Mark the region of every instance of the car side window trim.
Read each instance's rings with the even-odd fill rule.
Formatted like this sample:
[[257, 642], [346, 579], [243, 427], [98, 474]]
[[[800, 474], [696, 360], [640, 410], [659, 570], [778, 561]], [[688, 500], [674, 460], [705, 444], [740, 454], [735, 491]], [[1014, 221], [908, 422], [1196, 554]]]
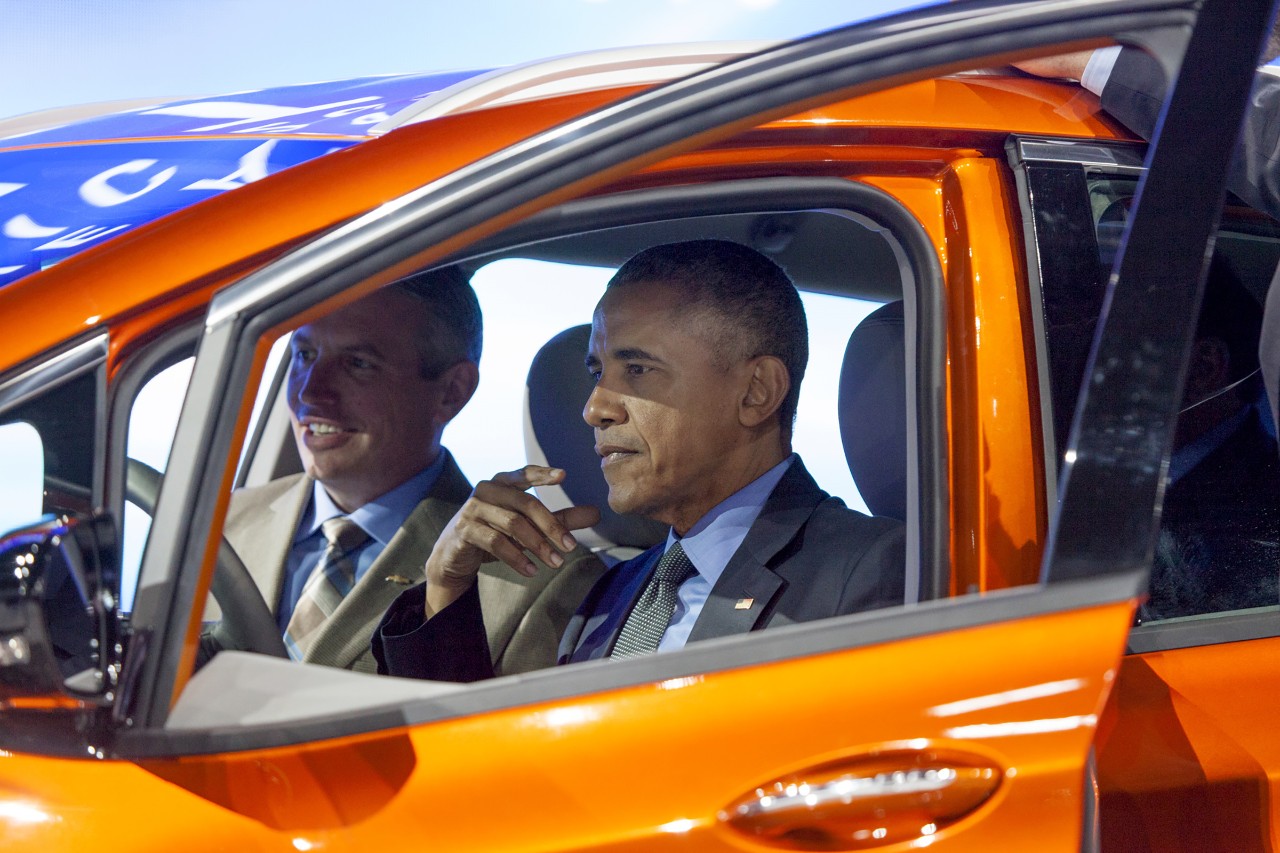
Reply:
[[108, 336], [104, 331], [47, 357], [32, 366], [19, 369], [8, 377], [0, 378], [0, 414], [81, 375], [85, 372], [103, 366], [106, 360], [108, 351]]

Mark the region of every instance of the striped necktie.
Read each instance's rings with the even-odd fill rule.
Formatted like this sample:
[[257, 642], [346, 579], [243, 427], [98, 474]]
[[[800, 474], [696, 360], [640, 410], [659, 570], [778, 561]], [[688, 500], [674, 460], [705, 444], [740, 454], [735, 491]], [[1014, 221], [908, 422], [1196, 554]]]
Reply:
[[695, 568], [685, 553], [681, 544], [677, 540], [660, 559], [651, 578], [635, 604], [620, 632], [611, 654], [611, 659], [622, 659], [655, 652], [669, 624], [677, 602], [679, 587], [695, 573]]
[[321, 530], [329, 545], [306, 581], [285, 631], [284, 641], [292, 660], [302, 660], [315, 638], [315, 632], [334, 611], [354, 585], [356, 564], [355, 555], [369, 540], [368, 534], [356, 523], [345, 517], [336, 517], [323, 522]]

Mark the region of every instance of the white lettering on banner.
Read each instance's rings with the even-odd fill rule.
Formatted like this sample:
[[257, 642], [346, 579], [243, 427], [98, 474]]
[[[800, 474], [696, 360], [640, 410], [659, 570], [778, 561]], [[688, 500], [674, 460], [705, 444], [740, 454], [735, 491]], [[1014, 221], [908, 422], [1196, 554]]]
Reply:
[[150, 177], [143, 189], [130, 193], [124, 192], [111, 185], [109, 181], [118, 175], [137, 174], [155, 165], [157, 161], [153, 159], [137, 159], [106, 170], [86, 180], [80, 187], [79, 194], [83, 200], [97, 207], [110, 207], [126, 203], [150, 192], [170, 179], [177, 173], [177, 167], [171, 166]]
[[132, 227], [129, 223], [112, 227], [105, 227], [87, 226], [78, 230], [37, 247], [34, 251], [49, 250], [67, 248], [73, 248], [102, 238], [110, 234]]
[[18, 183], [0, 182], [0, 196], [6, 195], [24, 187], [28, 185], [24, 183]]
[[53, 226], [43, 226], [37, 223], [26, 214], [20, 214], [13, 217], [6, 222], [3, 229], [4, 236], [16, 239], [43, 239], [54, 235], [66, 230], [66, 226], [59, 227]]
[[323, 118], [339, 118], [348, 115], [352, 115], [361, 112], [366, 112], [370, 110], [383, 110], [387, 104], [381, 103], [376, 104], [370, 104], [331, 111], [325, 114]]
[[370, 125], [377, 124], [389, 118], [389, 114], [382, 111], [371, 113], [371, 114], [359, 116], [353, 119], [351, 123], [355, 125]]
[[0, 267], [0, 275], [6, 275], [10, 273], [14, 272], [22, 268], [22, 265], [18, 265], [16, 266], [10, 266]]
[[267, 124], [240, 128], [230, 131], [232, 133], [244, 134], [265, 133], [278, 133], [283, 134], [303, 130], [311, 125], [307, 123], [271, 122]]
[[166, 106], [144, 111], [140, 114], [171, 115], [199, 118], [231, 118], [237, 120], [191, 129], [185, 132], [198, 133], [257, 123], [263, 121], [326, 111], [346, 106], [381, 100], [372, 95], [355, 99], [303, 108], [230, 101], [210, 101]]
[[268, 157], [276, 144], [277, 140], [270, 140], [241, 156], [236, 171], [220, 179], [202, 179], [182, 188], [186, 190], [204, 190], [223, 191], [237, 188], [267, 176]]

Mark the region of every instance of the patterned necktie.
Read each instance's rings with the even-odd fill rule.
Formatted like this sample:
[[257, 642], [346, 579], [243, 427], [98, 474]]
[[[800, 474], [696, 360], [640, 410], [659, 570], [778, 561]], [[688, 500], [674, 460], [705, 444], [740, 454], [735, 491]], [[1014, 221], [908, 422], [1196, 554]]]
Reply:
[[354, 585], [356, 564], [354, 554], [368, 542], [370, 537], [358, 524], [345, 517], [336, 517], [323, 522], [321, 529], [328, 545], [317, 566], [313, 569], [302, 590], [285, 632], [284, 641], [292, 660], [302, 660], [314, 639], [315, 632], [334, 611]]
[[653, 574], [628, 617], [617, 639], [611, 655], [611, 659], [622, 659], [655, 652], [669, 624], [677, 602], [679, 587], [695, 573], [695, 568], [685, 553], [681, 544], [677, 540], [660, 559]]

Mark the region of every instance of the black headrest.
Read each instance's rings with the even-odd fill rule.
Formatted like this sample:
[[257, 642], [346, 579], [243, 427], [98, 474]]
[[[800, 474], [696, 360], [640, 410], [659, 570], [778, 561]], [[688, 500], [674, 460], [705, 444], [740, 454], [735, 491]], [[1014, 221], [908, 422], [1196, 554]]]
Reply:
[[[592, 529], [604, 542], [591, 544], [581, 534], [578, 538], [591, 547], [606, 548], [614, 546], [646, 548], [663, 540], [667, 534], [667, 526], [641, 517], [614, 513], [607, 505], [608, 488], [600, 468], [600, 458], [595, 454], [593, 431], [581, 415], [595, 384], [584, 366], [590, 335], [590, 325], [581, 325], [562, 331], [542, 347], [532, 361], [527, 379], [528, 409], [527, 452], [531, 463], [544, 458], [548, 464], [566, 470], [566, 477], [562, 487], [568, 505], [592, 505], [601, 509], [601, 522]], [[562, 502], [543, 493], [555, 491], [541, 489], [537, 491], [553, 510], [561, 507], [551, 505]]]
[[856, 486], [871, 512], [906, 521], [906, 450], [907, 446], [904, 324], [903, 302], [897, 301], [885, 304], [868, 315], [851, 333], [841, 372], [839, 392], [839, 421], [846, 458]]

